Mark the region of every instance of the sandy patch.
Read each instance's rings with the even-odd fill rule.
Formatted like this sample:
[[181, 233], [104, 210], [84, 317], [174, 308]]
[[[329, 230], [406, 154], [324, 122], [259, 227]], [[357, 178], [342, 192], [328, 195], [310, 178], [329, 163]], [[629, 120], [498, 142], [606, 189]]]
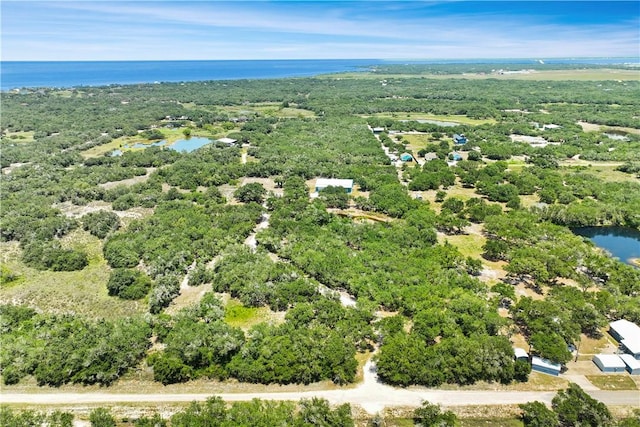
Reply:
[[145, 182], [149, 177], [157, 168], [155, 167], [147, 167], [146, 170], [146, 174], [127, 179], [99, 184], [97, 185], [106, 189], [111, 189], [120, 186], [131, 186], [140, 183]]

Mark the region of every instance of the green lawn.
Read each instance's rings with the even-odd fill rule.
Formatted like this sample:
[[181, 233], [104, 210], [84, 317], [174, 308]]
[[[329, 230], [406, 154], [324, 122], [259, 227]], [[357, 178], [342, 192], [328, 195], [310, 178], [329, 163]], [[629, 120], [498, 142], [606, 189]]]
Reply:
[[273, 317], [269, 308], [265, 307], [256, 308], [254, 307], [246, 307], [238, 299], [230, 299], [225, 307], [225, 322], [232, 326], [241, 328], [245, 330], [257, 324], [270, 321]]
[[604, 375], [586, 375], [587, 379], [595, 386], [602, 390], [636, 390], [638, 389], [635, 382], [625, 373], [618, 373], [620, 374]]

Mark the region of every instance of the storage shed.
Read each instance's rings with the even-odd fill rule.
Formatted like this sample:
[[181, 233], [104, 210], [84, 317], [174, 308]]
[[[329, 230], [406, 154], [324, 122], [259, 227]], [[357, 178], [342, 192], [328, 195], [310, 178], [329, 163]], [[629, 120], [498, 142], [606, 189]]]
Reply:
[[527, 360], [528, 362], [529, 357], [528, 353], [523, 349], [521, 348], [514, 347], [514, 354], [515, 360]]
[[609, 332], [621, 345], [622, 349], [627, 353], [633, 356], [635, 359], [640, 360], [640, 327], [636, 324], [625, 319], [621, 319], [610, 323]]
[[598, 354], [593, 356], [592, 360], [599, 368], [602, 372], [609, 373], [625, 372], [626, 369], [626, 365], [622, 359], [618, 355], [614, 354]]
[[562, 367], [561, 365], [539, 357], [533, 355], [532, 360], [532, 370], [535, 371], [555, 376], [557, 376], [560, 374]]
[[341, 187], [345, 189], [347, 193], [351, 193], [353, 189], [353, 179], [337, 179], [319, 178], [316, 180], [315, 191], [318, 192], [328, 187]]
[[628, 372], [632, 375], [640, 375], [640, 361], [637, 360], [630, 355], [628, 354], [621, 354], [620, 359], [625, 363], [627, 372]]

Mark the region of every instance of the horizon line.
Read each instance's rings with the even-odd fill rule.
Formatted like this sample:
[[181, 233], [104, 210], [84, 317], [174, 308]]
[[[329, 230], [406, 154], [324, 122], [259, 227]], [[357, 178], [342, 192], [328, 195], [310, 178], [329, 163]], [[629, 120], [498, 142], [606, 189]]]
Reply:
[[541, 60], [568, 59], [574, 60], [587, 59], [634, 59], [640, 61], [640, 55], [638, 56], [559, 56], [537, 57], [453, 57], [447, 58], [443, 57], [407, 58], [300, 58], [271, 58], [267, 59], [263, 58], [223, 59], [97, 59], [53, 60], [27, 59], [29, 60], [0, 60], [0, 64], [12, 62], [58, 62], [62, 63], [67, 62], [198, 62], [221, 61], [319, 61], [323, 60], [330, 61], [365, 61], [369, 60], [378, 61], [407, 61], [411, 62], [422, 61], [457, 61], [480, 60], [532, 60], [536, 61]]

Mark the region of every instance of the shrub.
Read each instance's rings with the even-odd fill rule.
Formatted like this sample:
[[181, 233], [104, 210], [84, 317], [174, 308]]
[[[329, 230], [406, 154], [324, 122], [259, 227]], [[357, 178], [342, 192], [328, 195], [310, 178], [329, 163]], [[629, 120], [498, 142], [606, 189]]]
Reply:
[[114, 269], [111, 274], [107, 286], [110, 296], [117, 296], [123, 299], [128, 299], [133, 300], [142, 298], [147, 294], [152, 284], [151, 279], [143, 273], [136, 270], [128, 269]]

